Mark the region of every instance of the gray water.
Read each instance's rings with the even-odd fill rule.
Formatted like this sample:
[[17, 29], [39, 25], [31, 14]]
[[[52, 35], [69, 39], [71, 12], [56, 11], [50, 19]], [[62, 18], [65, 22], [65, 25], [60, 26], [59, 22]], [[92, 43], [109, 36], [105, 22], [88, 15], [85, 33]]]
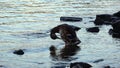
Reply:
[[[67, 63], [69, 66], [69, 63], [74, 62], [83, 62], [90, 63], [93, 67], [94, 68], [101, 68], [108, 65], [112, 67], [119, 68], [120, 68], [120, 39], [113, 38], [108, 34], [108, 30], [113, 27], [104, 25], [105, 26], [100, 26], [100, 32], [95, 34], [86, 32], [86, 28], [95, 26], [93, 23], [88, 21], [94, 21], [97, 14], [112, 14], [118, 11], [120, 11], [120, 0], [1, 0], [0, 3], [0, 68], [51, 68], [53, 67], [55, 63], [60, 63], [58, 62]], [[52, 61], [49, 54], [49, 48], [52, 44], [59, 48], [64, 46], [64, 44], [62, 40], [53, 40], [49, 37], [49, 33], [50, 29], [58, 25], [65, 23], [81, 27], [81, 31], [80, 29], [77, 33], [79, 39], [83, 42], [78, 45], [81, 47], [81, 51], [78, 52], [74, 57], [78, 59], [69, 62], [63, 61]], [[60, 19], [61, 16], [71, 16], [80, 17], [84, 18], [82, 22], [61, 22]], [[24, 49], [25, 53], [24, 55], [20, 56], [13, 54], [13, 50]], [[95, 61], [100, 59], [104, 59], [105, 60], [98, 63], [92, 63]]]

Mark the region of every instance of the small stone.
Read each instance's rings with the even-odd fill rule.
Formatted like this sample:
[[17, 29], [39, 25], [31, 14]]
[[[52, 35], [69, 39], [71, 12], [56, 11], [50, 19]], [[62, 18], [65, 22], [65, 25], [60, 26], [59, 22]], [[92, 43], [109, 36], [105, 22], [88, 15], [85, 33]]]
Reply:
[[70, 66], [70, 68], [89, 68], [93, 67], [89, 64], [84, 62], [74, 62], [76, 63], [71, 63]]
[[25, 52], [21, 49], [17, 50], [16, 50], [12, 53], [19, 55], [23, 55], [24, 53]]
[[73, 22], [82, 21], [82, 18], [78, 17], [60, 17], [60, 21], [69, 21]]
[[97, 27], [92, 27], [91, 28], [87, 28], [85, 29], [89, 32], [99, 32], [99, 28]]
[[104, 61], [104, 59], [99, 59], [93, 62], [94, 63], [98, 63]]
[[110, 66], [106, 66], [103, 68], [112, 68]]
[[108, 33], [111, 35], [113, 34], [113, 29], [110, 29]]

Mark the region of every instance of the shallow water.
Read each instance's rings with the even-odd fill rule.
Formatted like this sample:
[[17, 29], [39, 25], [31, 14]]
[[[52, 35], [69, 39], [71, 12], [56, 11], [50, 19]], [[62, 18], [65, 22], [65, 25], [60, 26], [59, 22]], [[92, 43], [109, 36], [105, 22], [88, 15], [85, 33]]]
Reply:
[[[88, 21], [94, 21], [96, 14], [103, 14], [107, 13], [108, 14], [112, 14], [118, 11], [120, 11], [120, 0], [73, 0], [23, 0], [2, 0], [4, 1], [0, 1], [0, 59], [0, 65], [3, 65], [3, 68], [51, 68], [58, 63], [62, 63], [67, 65], [71, 62], [85, 62], [89, 63], [93, 65], [93, 68], [98, 68], [98, 67], [102, 68], [104, 66], [109, 65], [112, 67], [120, 68], [120, 43], [120, 39], [113, 38], [108, 34], [108, 30], [113, 27], [104, 25], [105, 26], [99, 26], [100, 28], [100, 32], [95, 34], [86, 32], [86, 28], [95, 26], [93, 23]], [[50, 29], [58, 25], [65, 23], [81, 27], [81, 30], [77, 32], [77, 34], [82, 43], [78, 45], [81, 46], [81, 50], [77, 55], [73, 56], [78, 58], [77, 59], [69, 62], [57, 61], [52, 61], [49, 54], [49, 48], [52, 44], [59, 48], [60, 47], [64, 46], [64, 45], [63, 41], [59, 40], [53, 40], [49, 37], [49, 33]], [[60, 19], [61, 16], [69, 16], [82, 17], [84, 21], [80, 22], [61, 22]], [[13, 54], [13, 50], [24, 49], [25, 53], [24, 55], [20, 56]], [[105, 60], [98, 63], [92, 63], [95, 61], [100, 59], [104, 59]]]

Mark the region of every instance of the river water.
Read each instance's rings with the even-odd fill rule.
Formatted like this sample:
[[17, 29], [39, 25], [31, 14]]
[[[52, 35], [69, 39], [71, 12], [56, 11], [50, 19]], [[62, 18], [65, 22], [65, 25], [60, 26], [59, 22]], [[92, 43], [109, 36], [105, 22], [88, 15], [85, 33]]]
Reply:
[[[108, 33], [109, 29], [113, 27], [109, 26], [105, 26], [107, 25], [100, 26], [100, 32], [98, 33], [90, 33], [86, 32], [86, 28], [96, 26], [91, 21], [94, 21], [96, 15], [99, 14], [112, 14], [118, 11], [120, 11], [120, 0], [1, 0], [0, 3], [0, 68], [54, 68], [54, 64], [55, 65], [60, 62], [65, 63], [68, 65], [72, 62], [84, 62], [89, 63], [94, 66], [92, 67], [95, 68], [101, 68], [108, 65], [112, 67], [119, 68], [120, 68], [120, 39], [112, 38]], [[53, 40], [49, 37], [49, 33], [50, 29], [60, 24], [64, 24], [65, 23], [81, 27], [81, 30], [78, 31], [77, 34], [82, 43], [78, 45], [81, 46], [81, 51], [77, 52], [79, 53], [74, 56], [78, 59], [69, 62], [63, 61], [52, 61], [49, 54], [49, 48], [52, 44], [59, 48], [60, 47], [64, 46], [64, 45], [63, 41], [59, 40]], [[60, 19], [61, 16], [69, 16], [80, 17], [84, 18], [82, 22], [61, 22]], [[25, 53], [24, 55], [20, 56], [13, 54], [13, 50], [23, 49]], [[92, 63], [95, 61], [100, 59], [104, 59], [105, 60], [98, 63]]]

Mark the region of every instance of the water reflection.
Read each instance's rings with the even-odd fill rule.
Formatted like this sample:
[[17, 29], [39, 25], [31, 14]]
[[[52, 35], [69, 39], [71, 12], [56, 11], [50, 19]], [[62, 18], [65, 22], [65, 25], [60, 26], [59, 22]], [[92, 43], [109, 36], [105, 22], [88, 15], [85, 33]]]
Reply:
[[52, 46], [49, 48], [51, 57], [52, 57], [52, 60], [57, 61], [62, 61], [60, 60], [69, 61], [76, 59], [71, 57], [77, 54], [77, 53], [80, 49], [80, 47], [76, 45], [70, 45], [72, 46], [67, 45], [69, 46], [65, 46], [61, 49], [59, 50], [61, 51], [57, 52], [57, 48], [54, 46]]
[[[65, 61], [69, 62], [73, 60], [76, 60], [78, 58], [72, 57], [77, 54], [77, 53], [80, 49], [80, 47], [76, 45], [69, 45], [71, 46], [67, 45], [65, 46], [61, 49], [59, 50], [61, 51], [57, 52], [57, 48], [56, 47], [52, 45], [49, 49], [50, 51], [50, 55], [52, 59], [52, 61]], [[56, 64], [55, 62], [51, 68], [64, 68], [69, 64], [67, 63], [61, 62], [57, 62]]]

